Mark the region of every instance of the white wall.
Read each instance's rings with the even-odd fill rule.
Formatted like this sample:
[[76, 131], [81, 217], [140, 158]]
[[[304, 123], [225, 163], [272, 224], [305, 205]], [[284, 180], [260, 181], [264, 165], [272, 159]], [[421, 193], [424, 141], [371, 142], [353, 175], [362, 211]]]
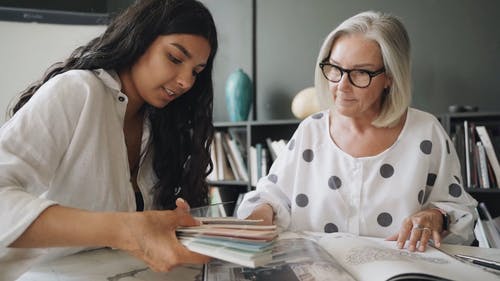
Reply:
[[19, 92], [23, 90], [31, 83], [41, 78], [46, 69], [55, 62], [63, 60], [77, 47], [83, 45], [104, 31], [105, 26], [90, 26], [47, 24], [15, 22], [0, 21], [0, 125], [4, 122], [9, 105], [18, 96]]

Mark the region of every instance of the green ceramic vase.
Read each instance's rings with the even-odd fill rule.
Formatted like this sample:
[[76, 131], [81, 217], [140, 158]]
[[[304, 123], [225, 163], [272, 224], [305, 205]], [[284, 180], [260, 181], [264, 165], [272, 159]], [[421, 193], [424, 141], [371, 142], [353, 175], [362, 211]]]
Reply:
[[247, 120], [250, 110], [253, 98], [252, 83], [249, 77], [242, 69], [238, 69], [229, 76], [226, 83], [225, 93], [227, 109], [229, 116], [230, 121], [234, 122]]

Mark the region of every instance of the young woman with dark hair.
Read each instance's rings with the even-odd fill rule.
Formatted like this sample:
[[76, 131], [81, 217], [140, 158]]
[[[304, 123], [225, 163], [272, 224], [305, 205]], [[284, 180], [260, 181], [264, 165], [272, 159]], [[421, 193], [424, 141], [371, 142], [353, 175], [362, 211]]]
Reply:
[[212, 68], [218, 44], [215, 24], [209, 11], [199, 1], [183, 0], [142, 0], [135, 3], [112, 21], [103, 34], [76, 50], [63, 62], [54, 64], [41, 79], [24, 91], [12, 110], [12, 118], [0, 129], [0, 256], [0, 279], [13, 279], [34, 263], [89, 247], [109, 246], [126, 250], [148, 263], [153, 269], [163, 271], [182, 263], [205, 262], [207, 258], [188, 251], [176, 239], [175, 230], [178, 225], [197, 225], [196, 221], [188, 213], [189, 206], [199, 206], [207, 203], [207, 184], [205, 179], [212, 167], [209, 151], [213, 133], [212, 117], [213, 99]]

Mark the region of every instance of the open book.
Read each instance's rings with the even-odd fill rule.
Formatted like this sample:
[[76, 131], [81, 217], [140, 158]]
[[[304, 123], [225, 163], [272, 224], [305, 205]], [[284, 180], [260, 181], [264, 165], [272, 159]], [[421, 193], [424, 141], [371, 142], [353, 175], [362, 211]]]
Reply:
[[462, 262], [430, 246], [425, 252], [410, 252], [404, 249], [400, 250], [396, 248], [395, 242], [374, 238], [365, 238], [343, 233], [283, 233], [272, 246], [272, 261], [264, 266], [253, 268], [245, 267], [215, 259], [204, 266], [204, 281], [234, 280], [241, 281], [249, 280], [256, 281], [262, 280], [313, 281], [337, 280], [341, 281], [414, 280], [465, 280], [498, 281], [500, 276], [473, 265]]

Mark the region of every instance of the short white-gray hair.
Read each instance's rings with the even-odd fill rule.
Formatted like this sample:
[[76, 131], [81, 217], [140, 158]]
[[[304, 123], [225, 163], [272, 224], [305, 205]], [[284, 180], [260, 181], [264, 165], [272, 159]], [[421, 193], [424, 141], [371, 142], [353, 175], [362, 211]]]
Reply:
[[343, 22], [327, 36], [323, 43], [318, 56], [315, 68], [315, 86], [320, 104], [326, 107], [333, 107], [333, 101], [329, 92], [328, 85], [328, 80], [324, 77], [318, 64], [329, 57], [333, 45], [337, 39], [343, 35], [354, 34], [362, 34], [378, 43], [380, 47], [387, 76], [392, 77], [392, 83], [390, 88], [383, 98], [381, 108], [380, 115], [371, 123], [377, 127], [391, 127], [397, 124], [401, 116], [405, 113], [411, 102], [411, 76], [410, 53], [410, 44], [409, 37], [405, 28], [402, 23], [397, 17], [387, 14], [371, 11], [367, 11], [358, 14], [348, 19]]

